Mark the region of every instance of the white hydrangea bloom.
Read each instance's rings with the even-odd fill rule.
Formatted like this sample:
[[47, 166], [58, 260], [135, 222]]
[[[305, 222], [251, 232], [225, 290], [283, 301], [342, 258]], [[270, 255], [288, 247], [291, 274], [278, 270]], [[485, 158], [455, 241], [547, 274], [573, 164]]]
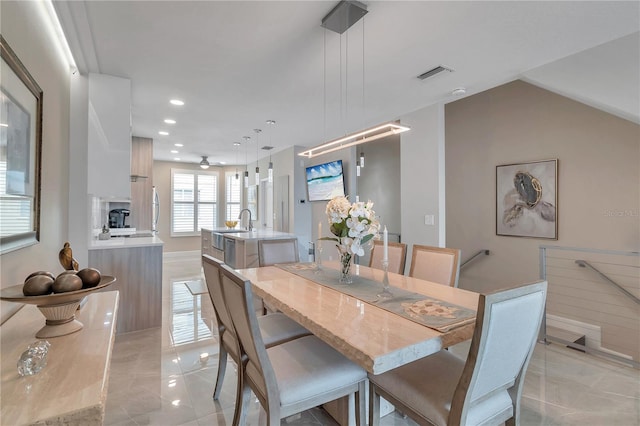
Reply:
[[[360, 256], [364, 256], [364, 247], [362, 240], [366, 237], [368, 242], [373, 238], [377, 238], [379, 233], [380, 225], [372, 208], [374, 204], [370, 201], [366, 202], [358, 202], [351, 204], [346, 197], [340, 196], [333, 199], [327, 204], [326, 211], [330, 224], [334, 224], [337, 226], [331, 228], [334, 233], [338, 238], [338, 247], [341, 252], [349, 253]], [[347, 236], [341, 238], [342, 233], [346, 230]]]

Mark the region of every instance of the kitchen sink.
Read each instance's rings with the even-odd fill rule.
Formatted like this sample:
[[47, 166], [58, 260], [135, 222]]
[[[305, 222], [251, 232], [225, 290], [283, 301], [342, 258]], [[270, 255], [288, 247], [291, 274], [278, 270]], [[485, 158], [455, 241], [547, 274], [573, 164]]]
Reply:
[[214, 233], [223, 233], [221, 234], [228, 233], [244, 233], [249, 232], [248, 230], [244, 229], [224, 229], [226, 230], [221, 230], [211, 231]]

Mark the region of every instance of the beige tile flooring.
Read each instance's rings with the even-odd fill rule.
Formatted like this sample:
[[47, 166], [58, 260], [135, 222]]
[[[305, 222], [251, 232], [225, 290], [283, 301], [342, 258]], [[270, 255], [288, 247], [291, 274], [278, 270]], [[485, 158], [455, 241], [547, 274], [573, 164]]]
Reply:
[[[233, 417], [236, 379], [235, 365], [230, 360], [220, 401], [213, 401], [212, 393], [216, 375], [218, 346], [217, 335], [211, 332], [211, 320], [213, 313], [208, 297], [192, 296], [183, 282], [200, 279], [200, 266], [198, 257], [187, 259], [165, 259], [163, 273], [163, 327], [117, 336], [113, 352], [105, 421], [105, 425], [230, 425]], [[595, 426], [616, 425], [625, 426], [640, 425], [640, 371], [555, 345], [537, 344], [526, 378], [522, 402], [521, 425], [591, 425]], [[287, 425], [332, 425], [336, 424], [322, 409], [313, 409], [282, 421]], [[254, 401], [248, 416], [248, 425], [263, 425], [267, 422], [258, 403]], [[411, 425], [416, 424], [395, 412], [384, 417], [381, 423], [385, 425]]]

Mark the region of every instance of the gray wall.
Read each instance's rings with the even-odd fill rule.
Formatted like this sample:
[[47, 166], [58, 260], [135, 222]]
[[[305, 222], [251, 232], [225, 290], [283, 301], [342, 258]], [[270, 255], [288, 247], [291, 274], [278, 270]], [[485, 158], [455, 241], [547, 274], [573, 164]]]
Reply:
[[382, 227], [386, 226], [389, 233], [400, 234], [401, 230], [401, 182], [400, 135], [395, 135], [383, 139], [362, 145], [356, 151], [356, 160], [359, 161], [361, 151], [365, 153], [365, 167], [361, 169], [361, 175], [357, 178], [358, 194], [362, 202], [370, 200], [374, 202], [374, 210], [379, 218]]
[[[359, 164], [360, 153], [365, 153], [365, 167], [361, 169], [360, 177], [356, 177], [359, 199], [364, 202], [371, 200], [374, 204], [373, 208], [380, 221], [382, 231], [386, 225], [389, 235], [389, 241], [397, 242], [401, 232], [401, 180], [400, 135], [395, 135], [359, 146], [356, 150], [356, 160]], [[365, 254], [360, 260], [360, 264], [369, 265], [370, 250], [365, 250]]]
[[[538, 279], [538, 246], [544, 244], [603, 249], [639, 251], [640, 247], [640, 193], [640, 126], [633, 123], [521, 81], [516, 81], [446, 105], [446, 140], [447, 246], [462, 248], [464, 259], [481, 249], [491, 249], [492, 255], [469, 265], [461, 274], [459, 286], [472, 290], [483, 291], [530, 281]], [[500, 236], [496, 236], [495, 169], [497, 165], [548, 159], [559, 158], [558, 187], [558, 216], [559, 236], [558, 241]], [[614, 216], [606, 213], [613, 211], [629, 211], [630, 215]]]

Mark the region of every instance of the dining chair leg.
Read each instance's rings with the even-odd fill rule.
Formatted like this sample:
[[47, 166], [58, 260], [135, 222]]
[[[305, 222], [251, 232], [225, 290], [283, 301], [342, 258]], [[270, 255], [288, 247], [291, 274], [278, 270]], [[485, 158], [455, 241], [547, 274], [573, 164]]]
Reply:
[[366, 381], [362, 381], [358, 386], [358, 390], [355, 396], [355, 406], [356, 424], [360, 426], [366, 426], [366, 403], [365, 399], [366, 391]]
[[369, 381], [369, 426], [379, 426], [380, 418], [380, 396], [376, 393], [375, 389], [375, 385]]
[[221, 344], [219, 349], [218, 366], [218, 370], [214, 389], [213, 398], [214, 400], [218, 400], [221, 392], [226, 370], [227, 362], [227, 352]]
[[247, 383], [244, 379], [243, 374], [239, 372], [238, 376], [238, 380], [235, 409], [233, 421], [233, 426], [244, 426], [246, 423], [246, 418], [247, 408], [251, 399], [251, 390]]

